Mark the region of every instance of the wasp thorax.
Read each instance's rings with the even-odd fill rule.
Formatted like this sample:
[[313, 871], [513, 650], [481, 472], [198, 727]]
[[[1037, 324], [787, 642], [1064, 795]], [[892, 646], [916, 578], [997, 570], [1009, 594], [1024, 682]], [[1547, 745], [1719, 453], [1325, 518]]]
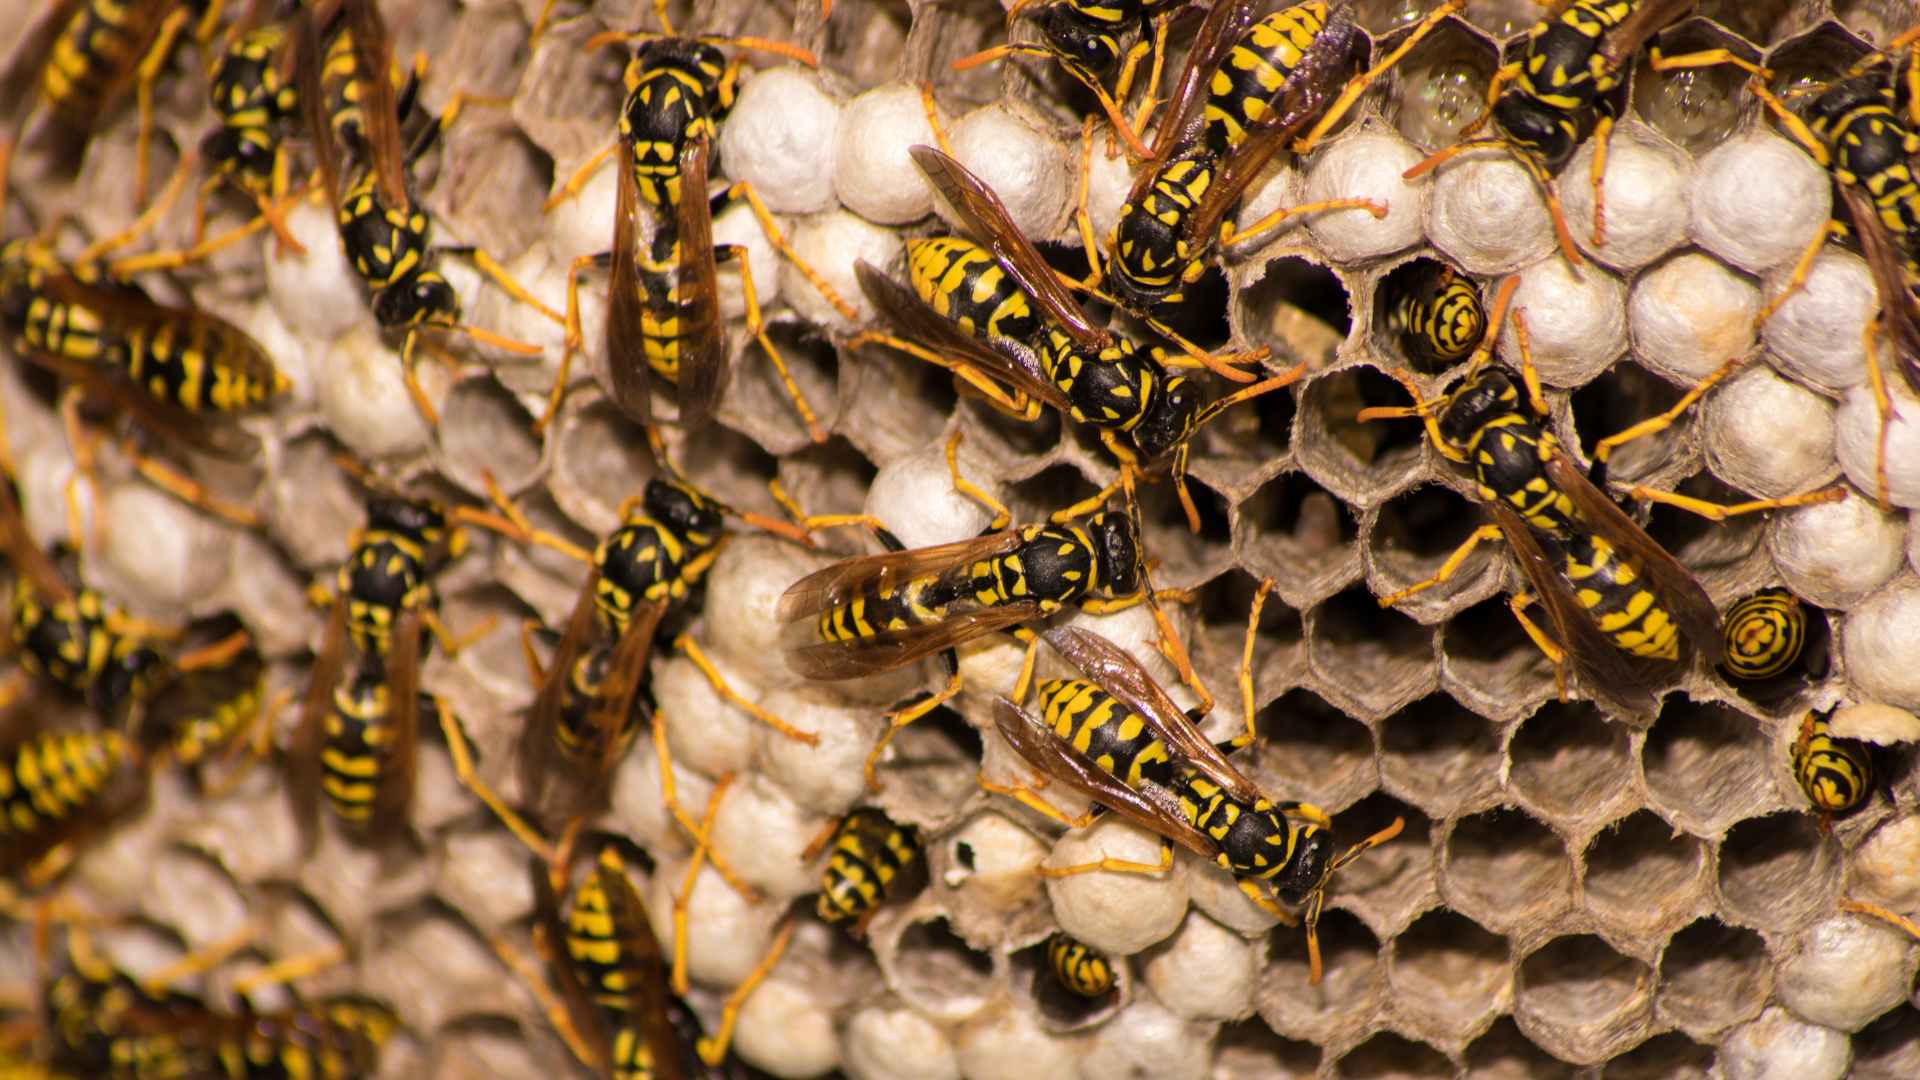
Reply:
[[682, 535], [701, 533], [717, 533], [723, 525], [721, 512], [712, 502], [697, 492], [677, 483], [657, 479], [649, 482], [643, 497], [643, 507], [648, 516]]
[[1514, 411], [1517, 395], [1516, 387], [1504, 372], [1489, 370], [1470, 377], [1450, 394], [1439, 420], [1439, 430], [1449, 444], [1457, 447], [1465, 443], [1491, 420]]
[[1188, 440], [1197, 428], [1204, 391], [1184, 376], [1169, 376], [1160, 386], [1160, 392], [1150, 397], [1138, 424], [1131, 433], [1134, 444], [1144, 459], [1151, 461], [1173, 450]]
[[1114, 595], [1125, 595], [1139, 590], [1141, 577], [1141, 559], [1139, 546], [1131, 518], [1123, 514], [1102, 512], [1088, 519], [1087, 529], [1095, 548], [1099, 571], [1099, 579], [1107, 583], [1107, 590]]

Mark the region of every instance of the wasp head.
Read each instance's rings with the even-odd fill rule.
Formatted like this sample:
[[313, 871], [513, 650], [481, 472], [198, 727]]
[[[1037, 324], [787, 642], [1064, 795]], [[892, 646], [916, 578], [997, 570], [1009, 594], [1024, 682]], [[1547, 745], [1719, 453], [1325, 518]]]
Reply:
[[722, 515], [718, 506], [709, 498], [687, 486], [662, 479], [653, 479], [647, 486], [643, 495], [643, 509], [648, 516], [681, 536], [717, 534], [722, 527]]
[[461, 312], [459, 299], [450, 283], [436, 271], [422, 271], [383, 290], [374, 296], [372, 306], [376, 318], [383, 327], [412, 327], [422, 325], [449, 327], [458, 325]]
[[1519, 392], [1510, 377], [1501, 370], [1489, 368], [1471, 376], [1448, 395], [1442, 407], [1438, 423], [1440, 433], [1455, 450], [1464, 447], [1478, 431], [1494, 420], [1512, 414], [1519, 406]]
[[1151, 397], [1130, 436], [1145, 461], [1152, 461], [1186, 443], [1197, 429], [1202, 408], [1204, 391], [1183, 375], [1163, 374], [1157, 388], [1159, 392]]
[[1118, 597], [1139, 591], [1142, 576], [1141, 555], [1133, 519], [1125, 513], [1102, 512], [1088, 519], [1087, 530], [1095, 549], [1099, 580], [1105, 582], [1109, 592]]

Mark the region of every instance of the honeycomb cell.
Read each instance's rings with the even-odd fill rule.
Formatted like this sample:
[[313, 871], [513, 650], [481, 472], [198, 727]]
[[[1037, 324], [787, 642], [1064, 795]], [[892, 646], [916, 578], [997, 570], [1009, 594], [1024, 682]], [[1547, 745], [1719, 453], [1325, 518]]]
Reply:
[[1718, 859], [1720, 895], [1723, 911], [1732, 920], [1764, 930], [1787, 930], [1830, 904], [1840, 884], [1836, 854], [1829, 839], [1823, 836], [1814, 817], [1801, 813], [1748, 819], [1734, 826], [1721, 844]]
[[1619, 277], [1592, 266], [1575, 272], [1564, 259], [1548, 259], [1521, 270], [1511, 304], [1512, 317], [1503, 325], [1499, 341], [1499, 355], [1517, 370], [1523, 361], [1519, 346], [1519, 327], [1523, 321], [1529, 336], [1529, 350], [1541, 379], [1552, 386], [1577, 386], [1597, 376], [1630, 348], [1626, 285]]
[[1485, 275], [1505, 274], [1543, 259], [1553, 248], [1555, 241], [1553, 225], [1544, 200], [1528, 169], [1508, 155], [1487, 153], [1462, 158], [1440, 167], [1429, 197], [1427, 228], [1429, 242], [1468, 272]]
[[1327, 903], [1353, 912], [1377, 928], [1399, 927], [1435, 902], [1433, 856], [1430, 820], [1415, 808], [1378, 791], [1334, 816], [1334, 835], [1342, 849], [1367, 840], [1389, 828], [1397, 818], [1403, 823], [1398, 835], [1370, 849], [1343, 868], [1329, 886]]
[[1397, 68], [1401, 83], [1408, 91], [1389, 100], [1389, 113], [1401, 134], [1423, 149], [1434, 150], [1454, 142], [1460, 130], [1484, 112], [1486, 87], [1498, 62], [1491, 45], [1454, 20], [1448, 20], [1415, 46]]
[[1546, 922], [1571, 908], [1573, 897], [1573, 868], [1563, 844], [1548, 828], [1518, 810], [1496, 809], [1459, 820], [1446, 834], [1439, 885], [1441, 894], [1448, 906], [1496, 933], [1518, 932]]
[[1444, 1041], [1461, 1040], [1483, 1027], [1510, 999], [1511, 976], [1508, 943], [1454, 912], [1437, 910], [1426, 913], [1396, 937], [1388, 972], [1389, 985], [1400, 1010], [1417, 1020], [1421, 1029]]
[[618, 407], [604, 397], [579, 407], [574, 404], [583, 399], [575, 396], [561, 416], [553, 440], [550, 494], [568, 515], [590, 529], [604, 531], [616, 524], [618, 503], [637, 490], [633, 477], [652, 471], [653, 461], [643, 442], [631, 438], [632, 426]]
[[1845, 914], [1822, 919], [1806, 929], [1778, 967], [1777, 999], [1798, 1016], [1843, 1031], [1859, 1030], [1873, 1019], [1904, 1002], [1914, 982], [1915, 968], [1914, 942], [1904, 929], [1893, 927], [1877, 919]]
[[1604, 820], [1632, 795], [1628, 788], [1630, 754], [1627, 729], [1609, 721], [1591, 704], [1550, 702], [1521, 726], [1508, 742], [1509, 782], [1535, 813], [1564, 827]]
[[1833, 6], [1833, 17], [1857, 37], [1872, 47], [1883, 48], [1894, 38], [1914, 25], [1914, 13], [1910, 6], [1897, 0], [1838, 0]]
[[1734, 485], [1764, 497], [1778, 497], [1812, 489], [1835, 476], [1835, 411], [1832, 401], [1776, 374], [1770, 367], [1749, 364], [1703, 403], [1699, 422], [1707, 463], [1714, 473]]
[[1753, 720], [1724, 705], [1673, 699], [1644, 739], [1641, 764], [1653, 806], [1677, 825], [1700, 837], [1714, 837], [1738, 820], [1778, 803], [1768, 756], [1768, 742]]
[[[1668, 411], [1679, 399], [1683, 390], [1633, 363], [1621, 363], [1571, 394], [1572, 411], [1583, 454], [1590, 459], [1596, 444], [1640, 422]], [[1617, 446], [1606, 464], [1606, 477], [1625, 482], [1638, 482], [1660, 472], [1672, 477], [1672, 470], [1691, 460], [1689, 433], [1693, 414], [1687, 413], [1669, 428]]]
[[[1426, 580], [1439, 571], [1460, 546], [1484, 522], [1475, 503], [1442, 484], [1428, 484], [1397, 495], [1383, 505], [1371, 533], [1367, 551], [1371, 586], [1383, 597]], [[1434, 622], [1490, 595], [1501, 583], [1505, 557], [1503, 544], [1482, 542], [1445, 581], [1397, 603], [1395, 608], [1423, 622]]]
[[1259, 771], [1281, 777], [1272, 794], [1333, 806], [1346, 806], [1377, 784], [1372, 737], [1368, 729], [1308, 689], [1295, 689], [1281, 696], [1258, 714], [1255, 720], [1261, 736]]
[[1722, 265], [1702, 253], [1690, 251], [1660, 262], [1635, 282], [1627, 307], [1635, 355], [1646, 365], [1685, 385], [1706, 377], [1727, 361], [1748, 355], [1756, 339], [1755, 324], [1762, 302], [1756, 281]]
[[1594, 934], [1558, 938], [1528, 956], [1518, 965], [1514, 1016], [1527, 1037], [1560, 1059], [1580, 1064], [1596, 1064], [1640, 1041], [1647, 1035], [1652, 1017], [1654, 973], [1643, 962], [1624, 956]]
[[[1195, 588], [1230, 568], [1233, 556], [1228, 540], [1231, 534], [1228, 498], [1205, 483], [1191, 476], [1185, 481], [1201, 525], [1198, 533], [1193, 532], [1184, 507], [1169, 483], [1136, 493], [1143, 528], [1142, 546], [1158, 562], [1148, 568], [1156, 588]], [[1069, 504], [1062, 502], [1055, 511]]]
[[[1245, 643], [1247, 621], [1257, 583], [1245, 572], [1231, 571], [1208, 582], [1201, 591], [1197, 608], [1199, 619], [1194, 641], [1189, 643], [1197, 663], [1216, 681], [1237, 675]], [[1263, 605], [1255, 641], [1252, 666], [1256, 708], [1300, 682], [1305, 676], [1304, 633], [1299, 613], [1279, 597], [1270, 595]]]
[[1172, 938], [1148, 951], [1142, 976], [1155, 997], [1176, 1014], [1195, 1020], [1232, 1020], [1250, 1015], [1254, 990], [1260, 979], [1256, 954], [1259, 950], [1239, 934], [1202, 914], [1192, 913]]
[[1920, 1072], [1920, 1009], [1910, 1008], [1901, 1009], [1895, 1008], [1861, 1030], [1853, 1038], [1853, 1076], [1866, 1080], [1897, 1080]]
[[1360, 411], [1371, 406], [1405, 404], [1406, 396], [1399, 384], [1370, 367], [1353, 367], [1313, 380], [1302, 393], [1303, 416], [1296, 451], [1297, 460], [1315, 479], [1346, 501], [1364, 506], [1373, 504], [1401, 485], [1410, 468], [1420, 460], [1425, 433], [1416, 420], [1358, 421]]
[[1492, 1077], [1504, 1080], [1529, 1080], [1535, 1078], [1573, 1077], [1574, 1070], [1530, 1042], [1511, 1018], [1503, 1016], [1494, 1022], [1493, 1026], [1466, 1049], [1467, 1072], [1474, 1077]]
[[[1654, 129], [1690, 154], [1700, 155], [1730, 135], [1749, 105], [1742, 89], [1747, 73], [1731, 64], [1656, 72], [1645, 55], [1636, 68], [1633, 81], [1633, 101], [1639, 115]], [[1662, 52], [1671, 56], [1725, 47], [1748, 61], [1758, 62], [1760, 52], [1720, 28], [1698, 20], [1686, 21], [1661, 38]]]
[[1668, 941], [1660, 962], [1660, 984], [1656, 1001], [1658, 1016], [1696, 1038], [1707, 1040], [1718, 1038], [1722, 1032], [1757, 1015], [1766, 1002], [1772, 987], [1772, 967], [1762, 938], [1751, 930], [1727, 925], [1714, 918], [1703, 918], [1683, 928]]
[[1755, 1020], [1733, 1031], [1721, 1042], [1716, 1074], [1737, 1078], [1787, 1076], [1809, 1080], [1836, 1080], [1846, 1074], [1851, 1050], [1846, 1034], [1797, 1020], [1781, 1007], [1769, 1007]]
[[1603, 1075], [1610, 1080], [1707, 1080], [1714, 1062], [1713, 1049], [1696, 1043], [1678, 1032], [1669, 1032], [1651, 1038], [1607, 1063]]
[[1224, 1026], [1215, 1041], [1215, 1066], [1217, 1074], [1260, 1080], [1279, 1080], [1316, 1073], [1321, 1058], [1320, 1049], [1311, 1043], [1282, 1037], [1275, 1034], [1259, 1017]]
[[1436, 694], [1418, 700], [1388, 717], [1379, 728], [1381, 780], [1385, 790], [1415, 804], [1434, 818], [1450, 818], [1478, 808], [1500, 788], [1500, 747], [1495, 727], [1445, 695]]
[[1324, 1043], [1336, 1031], [1350, 1030], [1355, 1022], [1371, 1014], [1381, 989], [1380, 940], [1361, 920], [1347, 911], [1327, 910], [1318, 927], [1324, 975], [1318, 986], [1308, 984], [1309, 964], [1305, 934], [1299, 930], [1282, 928], [1269, 937], [1263, 981], [1257, 993], [1258, 1013], [1282, 1036]]
[[1570, 230], [1581, 249], [1601, 264], [1623, 271], [1639, 269], [1684, 242], [1687, 213], [1685, 194], [1694, 177], [1689, 159], [1639, 123], [1627, 122], [1615, 127], [1607, 143], [1602, 186], [1604, 196], [1605, 234], [1595, 233], [1595, 193], [1591, 182], [1593, 163], [1599, 152], [1599, 140], [1587, 139], [1562, 169], [1561, 199]]
[[1831, 180], [1796, 143], [1769, 131], [1750, 129], [1720, 143], [1700, 158], [1693, 195], [1690, 234], [1698, 244], [1737, 267], [1754, 273], [1790, 264], [1831, 213]]
[[1655, 941], [1701, 909], [1709, 870], [1703, 843], [1674, 829], [1650, 811], [1641, 810], [1596, 835], [1585, 855], [1584, 893], [1590, 909], [1609, 930], [1625, 940]]
[[1440, 634], [1444, 686], [1450, 694], [1475, 711], [1499, 722], [1517, 720], [1529, 715], [1538, 704], [1556, 695], [1554, 666], [1524, 632], [1505, 599], [1496, 597], [1468, 608], [1445, 622]]
[[1271, 365], [1285, 368], [1305, 360], [1311, 372], [1328, 367], [1350, 330], [1352, 321], [1350, 291], [1338, 275], [1317, 263], [1291, 256], [1267, 261], [1258, 279], [1241, 290], [1235, 308], [1244, 336], [1255, 346], [1265, 345], [1272, 349]]
[[445, 429], [440, 439], [441, 471], [469, 490], [482, 491], [481, 470], [489, 471], [509, 491], [523, 487], [540, 461], [540, 446], [530, 434], [531, 418], [521, 407], [519, 401], [490, 378], [463, 379], [449, 392], [442, 418]]
[[1702, 16], [1731, 31], [1745, 41], [1770, 46], [1804, 26], [1804, 16], [1797, 15], [1794, 0], [1704, 0], [1698, 10]]
[[941, 917], [911, 923], [902, 933], [892, 951], [891, 963], [885, 966], [889, 986], [905, 1000], [928, 1015], [947, 1020], [962, 1019], [978, 1010], [993, 992], [995, 973], [992, 955], [968, 946]]
[[1331, 1075], [1338, 1077], [1373, 1078], [1397, 1078], [1448, 1077], [1454, 1075], [1453, 1067], [1437, 1049], [1390, 1032], [1379, 1032], [1332, 1063]]
[[1326, 685], [1344, 690], [1342, 706], [1353, 706], [1364, 716], [1379, 717], [1432, 687], [1434, 682], [1432, 634], [1399, 612], [1381, 610], [1371, 594], [1363, 589], [1348, 589], [1307, 613], [1309, 664]]
[[[731, 368], [731, 382], [721, 409], [739, 427], [751, 433], [758, 444], [773, 454], [791, 453], [812, 445], [811, 437], [762, 341], [745, 341]], [[767, 326], [767, 337], [779, 354], [822, 430], [834, 425], [840, 408], [836, 392], [838, 377], [837, 352], [832, 344], [806, 324], [782, 319]]]
[[1355, 579], [1359, 573], [1358, 526], [1352, 510], [1303, 473], [1285, 473], [1265, 485], [1239, 508], [1235, 553], [1252, 571], [1274, 579], [1278, 595], [1296, 606], [1305, 607]]

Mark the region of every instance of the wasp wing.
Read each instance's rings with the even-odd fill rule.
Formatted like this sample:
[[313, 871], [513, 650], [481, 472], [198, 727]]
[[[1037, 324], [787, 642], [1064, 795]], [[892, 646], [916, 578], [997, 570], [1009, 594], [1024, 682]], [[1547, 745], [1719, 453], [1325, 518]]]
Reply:
[[590, 997], [566, 951], [567, 934], [560, 915], [558, 898], [555, 894], [548, 867], [536, 859], [530, 863], [535, 905], [534, 941], [547, 964], [572, 1027], [585, 1040], [588, 1053], [596, 1060], [584, 1062], [599, 1077], [613, 1076], [611, 1037], [600, 1010]]
[[595, 593], [599, 572], [592, 570], [581, 590], [559, 640], [549, 658], [526, 724], [522, 729], [515, 751], [522, 789], [528, 802], [546, 812], [551, 788], [559, 774], [559, 730], [570, 693], [573, 669], [596, 631]]
[[1713, 666], [1724, 661], [1724, 644], [1719, 616], [1708, 594], [1691, 573], [1587, 479], [1567, 454], [1557, 450], [1545, 461], [1547, 479], [1566, 495], [1594, 532], [1636, 561], [1652, 583], [1656, 596], [1678, 624], [1683, 640]]
[[727, 353], [720, 315], [710, 206], [707, 197], [709, 144], [705, 138], [690, 139], [680, 158], [681, 184], [673, 215], [677, 236], [678, 271], [676, 312], [681, 333], [679, 379], [680, 420], [683, 427], [693, 429], [712, 417], [724, 392], [727, 372]]
[[785, 623], [811, 617], [848, 602], [864, 591], [889, 592], [917, 578], [943, 573], [960, 566], [1005, 555], [1017, 549], [1023, 541], [1020, 529], [1008, 529], [960, 541], [910, 550], [885, 552], [845, 559], [802, 578], [783, 593], [778, 608], [778, 618]]
[[890, 671], [1040, 615], [1038, 602], [1018, 601], [949, 614], [938, 620], [897, 629], [889, 629], [845, 640], [788, 645], [787, 654], [790, 668], [810, 679], [835, 680], [870, 676]]
[[381, 197], [387, 207], [397, 209], [409, 207], [405, 173], [406, 155], [400, 129], [400, 119], [391, 77], [392, 57], [388, 33], [374, 0], [346, 0], [345, 7], [356, 70], [356, 83], [362, 96], [359, 101], [362, 129]]
[[290, 745], [288, 768], [288, 792], [290, 804], [306, 849], [311, 850], [317, 839], [322, 764], [321, 759], [334, 692], [344, 667], [347, 643], [347, 600], [342, 594], [333, 601], [302, 701], [300, 718]]
[[1916, 310], [1916, 299], [1910, 286], [1904, 256], [1896, 247], [1866, 190], [1860, 184], [1837, 184], [1837, 188], [1845, 199], [1854, 233], [1874, 279], [1880, 296], [1881, 323], [1892, 343], [1904, 376], [1916, 392], [1920, 392], [1920, 310]]
[[1037, 355], [1025, 345], [1003, 339], [984, 340], [968, 334], [930, 307], [912, 291], [863, 261], [856, 262], [855, 273], [866, 295], [908, 340], [950, 357], [954, 363], [967, 365], [1066, 414], [1073, 408], [1063, 392], [1047, 377]]
[[1092, 324], [1077, 301], [1014, 223], [1002, 202], [990, 188], [956, 160], [933, 146], [915, 145], [909, 151], [924, 174], [966, 222], [975, 240], [985, 245], [1018, 288], [1055, 319], [1082, 348], [1096, 351], [1107, 344], [1111, 337], [1105, 329]]
[[1170, 751], [1219, 785], [1240, 802], [1253, 802], [1263, 797], [1257, 787], [1224, 757], [1220, 750], [1200, 732], [1133, 656], [1107, 639], [1082, 627], [1058, 626], [1043, 633], [1049, 643], [1105, 691], [1133, 711], [1165, 743]]
[[652, 930], [647, 909], [618, 860], [603, 858], [597, 870], [601, 873], [613, 926], [620, 944], [624, 983], [635, 995], [640, 1029], [652, 1054], [655, 1076], [667, 1080], [679, 1080], [682, 1055], [679, 1038], [670, 1020], [671, 1001], [662, 949]]
[[[18, 574], [37, 592], [53, 603], [73, 600], [73, 590], [55, 562], [34, 540], [26, 524], [17, 495], [16, 482], [10, 471], [0, 482], [0, 551]], [[5, 448], [0, 446], [0, 455], [4, 455]]]
[[1018, 754], [1047, 777], [1071, 787], [1138, 826], [1165, 837], [1210, 860], [1219, 849], [1181, 815], [1174, 795], [1156, 787], [1132, 788], [1090, 762], [1032, 714], [1001, 695], [994, 701], [994, 718], [1001, 735]]
[[408, 608], [394, 623], [392, 642], [384, 661], [388, 703], [387, 736], [382, 773], [370, 820], [376, 825], [404, 830], [414, 788], [421, 703], [420, 664], [423, 623], [418, 610]]
[[1139, 172], [1128, 201], [1137, 205], [1164, 164], [1174, 156], [1175, 152], [1190, 145], [1204, 120], [1204, 107], [1213, 75], [1234, 46], [1256, 19], [1254, 0], [1217, 0], [1197, 31], [1187, 61], [1162, 114], [1153, 147], [1153, 160]]
[[337, 214], [341, 204], [342, 180], [341, 151], [327, 113], [326, 98], [322, 85], [325, 51], [314, 11], [303, 5], [295, 16], [295, 65], [300, 109], [309, 140], [312, 145], [329, 212]]
[[664, 598], [637, 606], [630, 615], [627, 627], [616, 645], [601, 685], [601, 698], [593, 711], [593, 723], [598, 735], [600, 757], [594, 775], [604, 787], [626, 746], [626, 735], [641, 683], [646, 673], [659, 625], [670, 605]]
[[609, 269], [606, 335], [606, 357], [609, 394], [627, 416], [645, 427], [653, 427], [651, 404], [651, 372], [645, 349], [645, 310], [635, 252], [640, 198], [637, 179], [632, 172], [632, 142], [623, 138], [615, 167], [618, 171], [617, 195]]

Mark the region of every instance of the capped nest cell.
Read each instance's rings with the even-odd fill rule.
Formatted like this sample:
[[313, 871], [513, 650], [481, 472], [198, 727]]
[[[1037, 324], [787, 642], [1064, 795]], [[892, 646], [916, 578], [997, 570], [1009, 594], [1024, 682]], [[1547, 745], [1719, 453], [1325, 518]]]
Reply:
[[[1166, 873], [1042, 876], [1041, 869], [1105, 858], [1157, 862], [1157, 838], [1115, 819], [1069, 832], [975, 782], [1031, 774], [996, 733], [992, 704], [1019, 672], [1020, 649], [991, 641], [960, 650], [962, 693], [894, 738], [868, 792], [860, 771], [893, 705], [945, 677], [932, 663], [868, 680], [811, 684], [782, 661], [778, 596], [804, 574], [873, 548], [859, 529], [822, 530], [811, 549], [740, 524], [651, 661], [652, 724], [616, 769], [590, 835], [620, 836], [663, 943], [685, 896], [687, 1003], [708, 1027], [795, 910], [792, 942], [739, 1010], [737, 1058], [777, 1077], [1792, 1076], [1920, 1076], [1919, 943], [1842, 901], [1920, 912], [1920, 785], [1901, 720], [1860, 729], [1875, 775], [1858, 810], [1817, 816], [1796, 782], [1790, 755], [1806, 712], [1856, 703], [1920, 712], [1920, 403], [1893, 378], [1887, 507], [1873, 500], [1877, 421], [1860, 333], [1878, 308], [1868, 264], [1838, 243], [1813, 258], [1805, 288], [1754, 327], [1833, 208], [1829, 176], [1770, 120], [1733, 68], [1635, 69], [1605, 170], [1606, 242], [1595, 244], [1590, 144], [1558, 176], [1581, 267], [1562, 259], [1538, 187], [1507, 153], [1471, 153], [1411, 182], [1400, 173], [1454, 139], [1540, 10], [1525, 2], [1474, 0], [1436, 26], [1324, 144], [1255, 187], [1245, 219], [1286, 202], [1365, 195], [1391, 208], [1314, 216], [1229, 252], [1176, 327], [1210, 350], [1271, 349], [1270, 368], [1306, 365], [1300, 380], [1224, 414], [1192, 443], [1196, 533], [1168, 483], [1147, 484], [1140, 503], [1154, 581], [1218, 706], [1209, 735], [1240, 730], [1236, 674], [1254, 594], [1265, 596], [1250, 650], [1257, 743], [1236, 757], [1269, 795], [1323, 806], [1345, 844], [1403, 819], [1405, 830], [1334, 878], [1318, 933], [1326, 977], [1312, 985], [1304, 935], [1250, 905], [1220, 869], [1179, 849]], [[76, 469], [52, 378], [24, 360], [0, 366], [6, 437], [32, 539], [70, 545], [112, 604], [165, 626], [234, 613], [268, 663], [267, 696], [300, 697], [322, 624], [304, 586], [331, 577], [365, 511], [342, 454], [408, 492], [484, 509], [497, 488], [534, 527], [588, 551], [662, 467], [640, 428], [604, 393], [606, 272], [592, 261], [612, 235], [613, 169], [540, 209], [613, 134], [622, 63], [585, 43], [604, 30], [657, 29], [652, 6], [559, 1], [536, 41], [540, 3], [382, 3], [398, 56], [426, 51], [425, 105], [476, 95], [415, 178], [443, 239], [486, 249], [556, 314], [577, 275], [581, 343], [564, 400], [542, 426], [568, 333], [449, 254], [438, 258], [472, 322], [534, 346], [526, 355], [449, 335], [418, 366], [438, 430], [423, 423], [322, 209], [302, 205], [286, 222], [304, 256], [259, 238], [151, 279], [153, 291], [221, 313], [269, 346], [293, 390], [244, 426], [262, 448], [252, 462], [187, 461], [217, 496], [257, 508], [252, 528], [194, 511], [145, 482], [117, 440], [95, 441], [71, 533], [64, 493]], [[846, 305], [828, 303], [743, 204], [716, 216], [715, 236], [745, 249], [766, 343], [749, 334], [739, 259], [719, 264], [732, 378], [711, 425], [690, 434], [660, 396], [665, 451], [693, 481], [734, 509], [784, 519], [769, 480], [809, 514], [872, 514], [914, 547], [975, 536], [989, 516], [950, 485], [942, 447], [959, 435], [959, 470], [1029, 522], [1101, 489], [1115, 474], [1100, 440], [1050, 412], [1030, 424], [1006, 416], [925, 363], [851, 338], [884, 325], [853, 275], [855, 260], [898, 268], [902, 240], [953, 231], [905, 148], [934, 138], [917, 84], [927, 82], [946, 138], [1064, 273], [1083, 269], [1073, 212], [1089, 96], [1048, 59], [954, 69], [953, 62], [1003, 39], [1003, 5], [977, 1], [792, 0], [674, 0], [675, 28], [787, 41], [817, 55], [818, 70], [750, 52], [712, 157], [715, 186], [751, 180], [771, 223]], [[306, 854], [273, 756], [226, 787], [168, 776], [65, 872], [61, 898], [141, 930], [108, 942], [118, 963], [153, 967], [250, 925], [243, 964], [335, 952], [301, 992], [372, 994], [401, 1020], [378, 1076], [573, 1076], [576, 1066], [530, 986], [534, 900], [526, 848], [463, 785], [439, 724], [426, 725], [404, 842], [367, 847], [327, 826]], [[1470, 477], [1433, 450], [1418, 419], [1358, 422], [1362, 409], [1405, 404], [1404, 370], [1430, 393], [1461, 368], [1411, 356], [1389, 319], [1397, 291], [1447, 266], [1489, 302], [1510, 274], [1558, 437], [1584, 457], [1608, 434], [1667, 409], [1730, 357], [1746, 362], [1671, 428], [1610, 460], [1609, 479], [1732, 502], [1844, 485], [1847, 500], [1712, 524], [1661, 508], [1642, 519], [1724, 608], [1766, 587], [1786, 589], [1815, 619], [1803, 667], [1758, 688], [1694, 663], [1631, 723], [1572, 693], [1506, 608], [1522, 580], [1502, 544], [1483, 545], [1444, 583], [1383, 611], [1379, 598], [1430, 576], [1483, 521]], [[464, 727], [481, 780], [519, 804], [515, 747], [534, 696], [520, 625], [565, 626], [584, 571], [563, 553], [470, 528], [473, 544], [438, 577], [442, 619], [467, 647], [428, 658], [422, 680]], [[1706, 0], [1658, 40], [1667, 54], [1719, 47], [1770, 69], [1779, 88], [1825, 79], [1916, 23], [1912, 5], [1891, 0]], [[70, 180], [35, 152], [14, 160], [5, 236], [63, 222], [72, 249], [130, 225], [134, 109], [113, 110]], [[802, 851], [856, 804], [918, 829], [924, 862], [856, 938], [811, 915], [825, 859]], [[187, 45], [159, 81], [151, 172], [157, 189], [208, 131], [203, 46]], [[1051, 976], [1048, 944], [1061, 930], [1104, 952], [1118, 975], [1105, 997], [1073, 998]], [[1145, 610], [1071, 617], [1133, 650], [1186, 707]], [[1106, 236], [1130, 181], [1126, 160], [1095, 135], [1088, 188], [1095, 233]], [[1373, 56], [1397, 45], [1434, 2], [1352, 0]], [[193, 184], [143, 245], [191, 245]], [[29, 971], [30, 922], [7, 923], [0, 982]], [[254, 207], [226, 192], [208, 202], [208, 235], [245, 224]], [[663, 780], [691, 821], [717, 797], [712, 833], [699, 840], [662, 803]], [[290, 753], [298, 704], [270, 712], [278, 758]], [[1518, 371], [1516, 324], [1507, 321], [1494, 356]], [[790, 369], [816, 432], [777, 375], [768, 344]], [[1173, 24], [1175, 72], [1198, 14]], [[1044, 793], [1072, 815], [1085, 807], [1057, 784]], [[1043, 648], [1040, 676], [1066, 674]]]

